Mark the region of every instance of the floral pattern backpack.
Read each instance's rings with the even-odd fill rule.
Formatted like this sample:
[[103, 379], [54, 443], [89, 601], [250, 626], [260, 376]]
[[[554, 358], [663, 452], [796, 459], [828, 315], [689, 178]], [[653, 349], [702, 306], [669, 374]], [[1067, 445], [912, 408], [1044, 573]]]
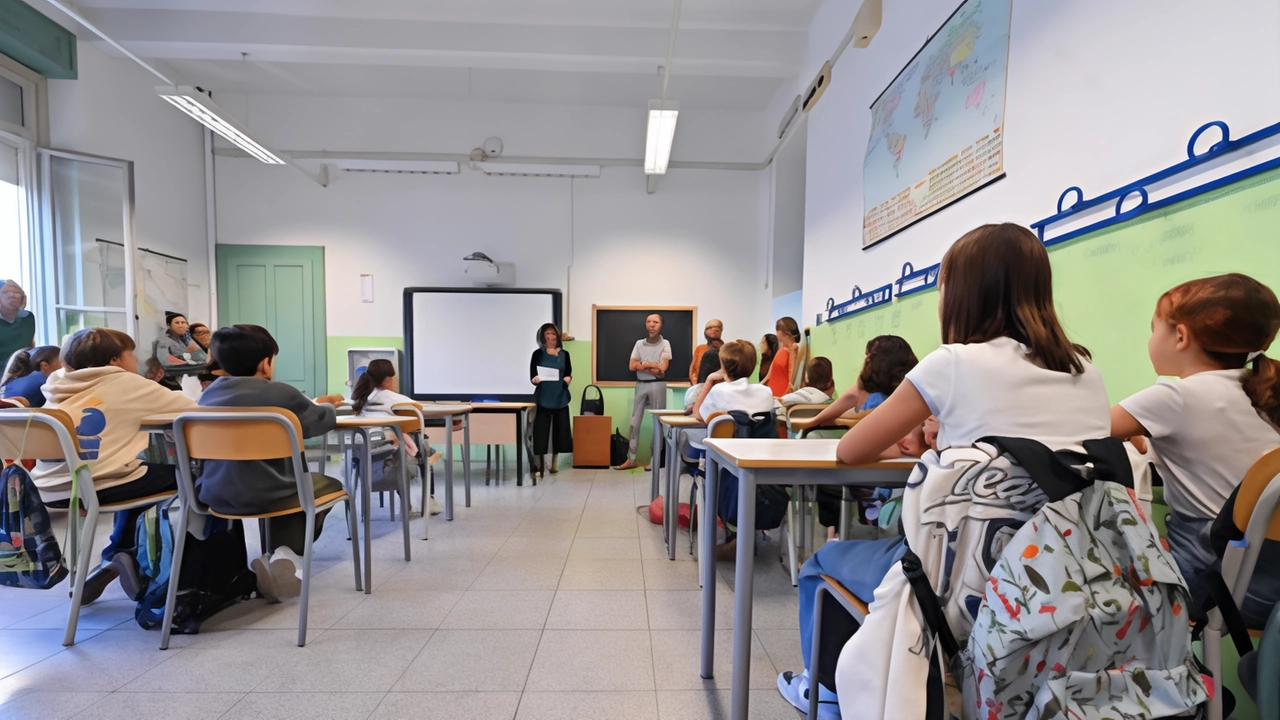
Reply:
[[1046, 505], [1018, 531], [990, 572], [985, 595], [962, 656], [964, 705], [964, 717], [986, 720], [1045, 719], [1159, 718], [1182, 714], [1207, 700], [1205, 685], [1192, 652], [1188, 589], [1134, 490], [1114, 482], [1098, 481], [1076, 493]]

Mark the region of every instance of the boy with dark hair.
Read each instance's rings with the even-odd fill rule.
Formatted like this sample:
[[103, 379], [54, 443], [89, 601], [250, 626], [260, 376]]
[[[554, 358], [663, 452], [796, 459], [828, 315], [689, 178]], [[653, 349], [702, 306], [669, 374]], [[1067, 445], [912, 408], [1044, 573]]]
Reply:
[[[313, 402], [293, 386], [272, 380], [278, 344], [266, 329], [255, 325], [236, 325], [218, 330], [213, 336], [211, 346], [212, 357], [225, 375], [214, 380], [200, 397], [199, 405], [210, 407], [280, 407], [296, 414], [305, 438], [321, 436], [336, 427], [335, 406], [343, 401], [342, 395], [326, 395]], [[292, 459], [258, 461], [206, 461], [196, 485], [199, 499], [213, 510], [225, 514], [251, 514], [297, 506], [297, 486], [293, 476]], [[301, 588], [296, 569], [301, 567], [300, 557], [304, 549], [305, 515], [293, 513], [269, 519], [272, 542], [278, 547], [250, 564], [258, 579], [258, 590], [271, 602], [297, 595]], [[312, 472], [316, 498], [342, 489], [340, 481]], [[326, 511], [317, 514], [315, 530], [318, 537]]]

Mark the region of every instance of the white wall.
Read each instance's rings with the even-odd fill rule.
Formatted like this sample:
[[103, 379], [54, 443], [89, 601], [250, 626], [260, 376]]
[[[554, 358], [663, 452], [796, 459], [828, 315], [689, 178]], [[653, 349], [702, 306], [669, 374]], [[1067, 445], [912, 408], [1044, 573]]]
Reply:
[[[289, 168], [271, 167], [244, 158], [217, 158], [218, 242], [234, 244], [320, 245], [326, 248], [327, 327], [330, 335], [402, 336], [402, 289], [407, 286], [466, 285], [461, 257], [475, 250], [516, 266], [518, 286], [569, 289], [569, 266], [572, 261], [572, 286], [566, 310], [567, 329], [580, 339], [591, 338], [591, 304], [699, 305], [699, 317], [720, 316], [732, 336], [752, 337], [770, 322], [762, 259], [767, 191], [763, 172], [674, 170], [662, 179], [657, 194], [648, 195], [640, 168], [605, 168], [599, 179], [490, 177], [468, 170], [450, 177], [341, 172], [327, 189], [310, 182]], [[375, 303], [360, 303], [359, 276], [362, 272], [375, 275]], [[460, 329], [441, 328], [453, 338]], [[699, 276], [700, 267], [715, 268]], [[481, 330], [467, 329], [468, 338]]]
[[[863, 207], [862, 160], [870, 130], [869, 105], [954, 9], [959, 0], [922, 0], [912, 3], [885, 3], [882, 28], [866, 50], [849, 49], [834, 69], [832, 85], [809, 116], [804, 301], [805, 317], [812, 318], [830, 298], [847, 299], [854, 284], [870, 288], [897, 278], [904, 261], [919, 267], [937, 262], [953, 240], [976, 225], [998, 221], [1029, 223], [1052, 214], [1061, 191], [1076, 184], [1092, 197], [1182, 160], [1190, 133], [1206, 121], [1226, 120], [1237, 137], [1280, 120], [1280, 57], [1280, 5], [1273, 0], [1239, 0], [1228, 13], [1211, 11], [1200, 0], [1079, 0], [1067, 4], [1014, 0], [1011, 36], [1004, 143], [1006, 178], [866, 251], [860, 250]], [[828, 58], [851, 23], [859, 3], [826, 0], [812, 26], [807, 78]]]
[[134, 161], [135, 186], [135, 225], [137, 246], [188, 259], [190, 318], [194, 321], [208, 317], [209, 300], [202, 127], [158, 98], [153, 88], [161, 82], [128, 59], [108, 57], [91, 44], [77, 42], [79, 74], [78, 80], [48, 80], [50, 139], [53, 148]]

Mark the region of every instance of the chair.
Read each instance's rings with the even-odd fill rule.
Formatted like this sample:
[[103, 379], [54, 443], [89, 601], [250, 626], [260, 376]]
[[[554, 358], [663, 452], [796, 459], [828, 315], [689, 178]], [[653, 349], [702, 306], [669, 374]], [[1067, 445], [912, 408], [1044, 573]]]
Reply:
[[[861, 626], [869, 612], [867, 603], [855, 595], [832, 577], [825, 575], [820, 575], [821, 581], [816, 591], [813, 631], [809, 664], [810, 682], [808, 720], [816, 720], [820, 693], [818, 689], [823, 674], [820, 666], [821, 650], [823, 635], [822, 626], [823, 618], [824, 596], [828, 596], [836, 600], [843, 609]], [[834, 674], [834, 667], [829, 670]]]
[[[423, 484], [422, 501], [422, 514], [424, 525], [424, 540], [428, 539], [429, 507], [430, 486], [429, 477], [431, 470], [427, 458], [429, 446], [426, 431], [426, 421], [423, 415], [421, 406], [415, 403], [401, 403], [392, 406], [392, 413], [398, 416], [413, 417], [418, 420], [417, 429], [411, 432], [417, 435], [419, 448], [417, 464]], [[411, 503], [409, 497], [409, 471], [407, 462], [402, 462], [403, 474], [401, 490], [403, 509], [403, 522], [407, 527], [410, 521]], [[407, 454], [401, 444], [401, 460], [407, 460]]]
[[[698, 505], [700, 478], [705, 476], [705, 466], [706, 444], [690, 439], [687, 447], [695, 453], [692, 457], [682, 459], [698, 464], [698, 469], [693, 473], [690, 496], [690, 554], [693, 554], [697, 532]], [[709, 419], [706, 438], [725, 439], [733, 437], [735, 429], [734, 421], [728, 414], [716, 413]], [[697, 558], [699, 569], [699, 578], [703, 577], [701, 571], [704, 558], [699, 554]], [[717, 520], [712, 518], [713, 523]]]
[[[1237, 529], [1243, 531], [1244, 539], [1230, 543], [1223, 556], [1221, 574], [1238, 608], [1243, 605], [1264, 540], [1280, 540], [1280, 516], [1276, 512], [1280, 502], [1280, 482], [1272, 482], [1280, 473], [1280, 448], [1268, 453], [1255, 462], [1246, 474], [1238, 489], [1232, 519]], [[1215, 609], [1209, 613], [1209, 619], [1203, 636], [1204, 662], [1221, 684], [1222, 675], [1222, 634], [1224, 623], [1220, 610]], [[1214, 693], [1209, 706], [1210, 720], [1223, 720], [1222, 693]], [[1274, 685], [1265, 681], [1260, 673], [1259, 686]]]
[[[100, 505], [88, 463], [83, 460], [74, 422], [66, 412], [56, 409], [0, 409], [0, 456], [14, 460], [63, 460], [72, 473], [72, 501], [68, 508], [69, 540], [65, 555], [70, 561], [71, 602], [63, 643], [64, 647], [74, 645], [86, 576], [91, 565], [93, 543], [99, 514], [150, 506], [174, 498], [177, 493], [167, 492], [120, 503]], [[79, 527], [77, 511], [85, 516], [84, 528]]]
[[[317, 511], [330, 508], [340, 502], [350, 502], [350, 497], [344, 489], [316, 498], [312, 477], [303, 460], [301, 424], [292, 412], [276, 407], [207, 409], [180, 414], [174, 421], [174, 434], [177, 453], [178, 496], [183, 510], [174, 524], [174, 550], [164, 616], [160, 649], [167, 649], [173, 616], [190, 513], [215, 516], [230, 520], [265, 519], [303, 512], [306, 518], [297, 646], [304, 646], [306, 638], [310, 578]], [[214, 512], [198, 501], [191, 469], [191, 459], [237, 461], [291, 459], [298, 493], [298, 505], [287, 509], [235, 515]], [[358, 530], [354, 513], [348, 513], [357, 590], [360, 589], [360, 560]]]

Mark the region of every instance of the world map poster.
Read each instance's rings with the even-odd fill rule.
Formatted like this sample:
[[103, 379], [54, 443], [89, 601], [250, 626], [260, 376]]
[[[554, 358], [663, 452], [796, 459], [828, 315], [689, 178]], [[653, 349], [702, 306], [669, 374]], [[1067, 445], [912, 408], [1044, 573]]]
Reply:
[[864, 162], [864, 222], [862, 247], [869, 247], [1004, 175], [1002, 147], [1011, 10], [1011, 0], [968, 0], [958, 8], [871, 106], [873, 122]]

